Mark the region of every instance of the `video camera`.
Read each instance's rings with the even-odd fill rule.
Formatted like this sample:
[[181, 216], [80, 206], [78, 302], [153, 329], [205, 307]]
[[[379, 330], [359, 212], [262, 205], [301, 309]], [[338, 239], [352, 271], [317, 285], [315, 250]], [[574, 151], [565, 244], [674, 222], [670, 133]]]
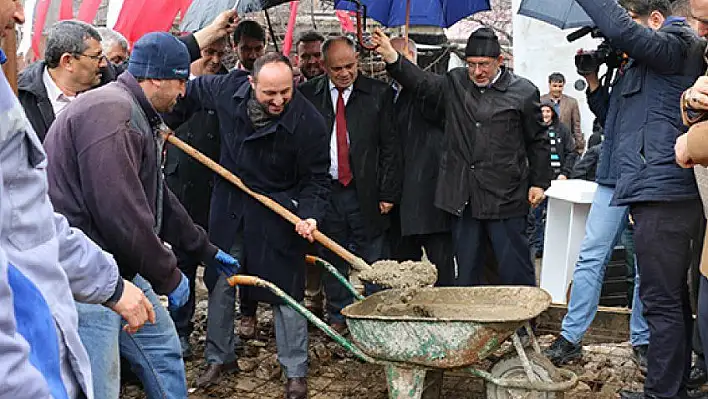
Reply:
[[573, 42], [589, 34], [594, 38], [602, 38], [603, 40], [596, 50], [579, 50], [575, 57], [575, 64], [578, 72], [582, 77], [598, 71], [601, 65], [606, 64], [609, 71], [619, 68], [624, 60], [624, 56], [622, 51], [612, 48], [602, 33], [595, 27], [590, 27], [586, 26], [575, 31], [567, 35], [568, 42]]

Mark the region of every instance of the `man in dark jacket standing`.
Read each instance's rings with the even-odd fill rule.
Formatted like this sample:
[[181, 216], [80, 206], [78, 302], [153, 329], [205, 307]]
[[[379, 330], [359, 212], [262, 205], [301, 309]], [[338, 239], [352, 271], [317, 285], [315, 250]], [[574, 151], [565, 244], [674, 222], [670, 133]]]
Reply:
[[[391, 257], [396, 260], [421, 260], [423, 248], [428, 258], [436, 267], [438, 271], [437, 286], [451, 286], [455, 284], [454, 257], [454, 248], [452, 242], [452, 216], [434, 206], [435, 190], [438, 178], [440, 159], [443, 147], [443, 132], [441, 124], [432, 116], [425, 115], [428, 109], [418, 100], [415, 91], [402, 88], [398, 83], [394, 82], [396, 93], [394, 109], [395, 120], [400, 137], [404, 168], [400, 206], [393, 208], [390, 232]], [[417, 51], [415, 42], [409, 39], [406, 47], [406, 41], [402, 36], [391, 40], [392, 46], [413, 63], [417, 63]]]
[[[185, 208], [195, 223], [204, 228], [208, 227], [209, 208], [214, 182], [214, 173], [205, 166], [171, 144], [167, 144], [166, 162], [164, 167], [165, 177], [168, 186]], [[176, 136], [213, 160], [218, 162], [220, 150], [219, 129], [219, 120], [214, 110], [202, 109], [192, 115], [190, 119], [174, 130]], [[197, 269], [202, 259], [191, 259], [185, 254], [175, 250], [179, 267], [190, 281], [190, 296], [186, 305], [171, 313], [179, 336], [184, 358], [192, 356], [189, 338], [193, 330], [192, 318], [195, 310], [195, 285]], [[190, 64], [190, 78], [206, 75], [223, 75], [229, 72], [221, 62], [228, 42], [223, 38], [201, 49], [201, 58]]]
[[107, 65], [101, 46], [101, 37], [96, 29], [90, 25], [80, 21], [69, 20], [58, 22], [49, 30], [44, 57], [44, 59], [29, 66], [18, 76], [18, 96], [27, 116], [39, 138], [43, 141], [49, 128], [57, 115], [80, 93], [98, 85], [101, 80], [101, 69]]
[[455, 69], [442, 76], [424, 72], [396, 52], [383, 32], [376, 30], [373, 37], [392, 77], [403, 86], [404, 90], [418, 90], [426, 106], [437, 113], [438, 120], [444, 120], [444, 146], [437, 185], [435, 205], [457, 217], [454, 229], [455, 251], [459, 268], [458, 283], [463, 286], [480, 284], [486, 239], [490, 238], [499, 266], [499, 276], [502, 284], [519, 285], [536, 285], [535, 269], [531, 260], [528, 239], [526, 232], [529, 205], [536, 206], [544, 199], [544, 190], [549, 187], [551, 175], [548, 138], [541, 119], [539, 91], [531, 82], [515, 75], [501, 65], [503, 59], [498, 39], [491, 29], [481, 28], [470, 35], [465, 53], [468, 67]]
[[[306, 243], [299, 235], [312, 240], [312, 233], [323, 220], [326, 209], [330, 183], [328, 176], [328, 141], [324, 122], [316, 110], [293, 86], [292, 66], [287, 58], [277, 53], [269, 53], [255, 61], [252, 76], [242, 71], [231, 71], [228, 75], [199, 77], [189, 82], [186, 96], [168, 118], [168, 123], [176, 127], [193, 112], [202, 108], [215, 109], [220, 122], [221, 148], [220, 163], [243, 180], [248, 187], [273, 199], [304, 219], [293, 229], [291, 224], [225, 180], [217, 178], [212, 199], [209, 228], [210, 235], [219, 247], [227, 249], [243, 262], [245, 273], [255, 275], [272, 282], [300, 302], [304, 296], [305, 264], [304, 259]], [[273, 303], [278, 357], [287, 377], [286, 394], [287, 399], [304, 399], [307, 395], [307, 321], [267, 291], [250, 287], [240, 287], [246, 300]], [[235, 342], [233, 333], [235, 290], [229, 286], [224, 276], [215, 276], [213, 269], [208, 267], [204, 278], [214, 288], [210, 290], [205, 357], [209, 366], [197, 382], [201, 386], [217, 383], [223, 372], [235, 370]]]
[[[330, 165], [329, 172], [333, 187], [329, 209], [322, 228], [323, 232], [368, 262], [373, 262], [382, 258], [385, 235], [390, 223], [388, 214], [400, 198], [401, 176], [401, 151], [393, 116], [393, 90], [388, 84], [361, 75], [358, 71], [358, 55], [355, 44], [347, 37], [335, 37], [326, 41], [322, 48], [326, 73], [300, 86], [300, 91], [315, 106], [326, 121], [327, 131], [324, 138], [329, 142]], [[353, 301], [351, 294], [332, 276], [327, 274], [324, 281], [330, 325], [341, 331], [345, 329], [344, 318], [339, 311]], [[324, 257], [334, 264], [345, 276], [349, 274], [349, 264], [330, 252], [325, 250]]]
[[80, 229], [116, 258], [121, 274], [143, 290], [155, 308], [156, 322], [129, 336], [120, 327], [120, 320], [103, 307], [95, 305], [78, 306], [81, 338], [88, 350], [96, 383], [95, 397], [117, 399], [119, 382], [113, 374], [118, 367], [118, 341], [121, 353], [132, 363], [150, 398], [183, 398], [187, 396], [185, 374], [178, 337], [171, 319], [157, 297], [156, 293], [168, 295], [170, 311], [183, 306], [189, 298], [189, 281], [177, 267], [176, 258], [163, 241], [194, 259], [211, 262], [224, 273], [235, 274], [239, 265], [237, 261], [210, 243], [204, 230], [195, 225], [177, 199], [166, 186], [160, 169], [164, 142], [159, 133], [165, 127], [157, 112], [168, 112], [184, 92], [185, 82], [189, 75], [189, 55], [186, 47], [169, 33], [149, 33], [136, 42], [128, 68], [114, 83], [86, 93], [70, 104], [50, 128], [45, 144], [50, 163], [48, 169], [49, 193], [55, 209], [66, 216], [72, 226]]
[[[577, 158], [576, 147], [574, 139], [567, 125], [561, 122], [556, 111], [557, 107], [549, 100], [542, 100], [541, 107], [543, 122], [546, 127], [550, 143], [550, 163], [552, 171], [552, 179], [566, 180], [570, 175]], [[544, 199], [541, 204], [532, 211], [532, 215], [534, 220], [534, 232], [531, 238], [531, 244], [535, 257], [541, 257], [544, 249], [544, 244], [547, 204], [548, 200]]]
[[643, 393], [626, 393], [625, 397], [673, 398], [684, 397], [691, 364], [691, 343], [692, 319], [686, 275], [691, 261], [691, 240], [697, 236], [702, 208], [692, 170], [680, 168], [674, 161], [673, 147], [677, 137], [684, 131], [679, 107], [681, 95], [703, 71], [702, 45], [683, 18], [671, 17], [669, 0], [620, 0], [618, 5], [615, 1], [577, 0], [580, 5], [615, 47], [625, 52], [629, 58], [623, 65], [611, 91], [599, 86], [596, 72], [588, 76], [588, 99], [592, 110], [604, 124], [605, 145], [615, 149], [612, 160], [601, 153], [598, 169], [598, 184], [604, 171], [609, 168], [617, 173], [613, 204], [629, 207], [635, 223], [634, 237], [641, 284], [639, 293], [650, 332], [647, 357], [648, 369]]

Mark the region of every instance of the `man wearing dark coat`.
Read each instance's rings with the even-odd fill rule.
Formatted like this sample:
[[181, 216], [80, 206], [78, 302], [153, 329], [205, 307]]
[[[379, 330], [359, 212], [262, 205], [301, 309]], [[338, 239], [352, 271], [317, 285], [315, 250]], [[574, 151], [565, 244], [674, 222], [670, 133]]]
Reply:
[[[246, 72], [235, 70], [226, 75], [202, 76], [188, 82], [186, 95], [172, 114], [166, 117], [168, 124], [178, 126], [195, 111], [204, 108], [215, 110], [219, 119], [221, 144], [220, 164], [241, 178], [248, 187], [271, 198], [296, 214], [303, 220], [296, 227], [225, 180], [217, 178], [212, 198], [209, 227], [209, 233], [214, 243], [239, 259], [246, 274], [255, 275], [272, 282], [298, 301], [302, 301], [304, 296], [305, 264], [304, 259], [306, 243], [300, 236], [312, 240], [312, 234], [324, 218], [330, 186], [327, 128], [317, 110], [298, 92], [293, 90], [292, 66], [287, 58], [277, 53], [268, 53], [256, 61], [251, 76]], [[210, 287], [206, 350], [207, 370], [196, 382], [202, 386], [217, 383], [224, 372], [236, 371], [234, 324], [235, 289], [230, 287], [223, 276], [217, 276], [212, 267], [206, 267], [205, 280]], [[247, 300], [273, 303], [278, 357], [287, 377], [286, 397], [290, 399], [306, 398], [308, 361], [306, 320], [267, 291], [257, 288], [241, 287]]]
[[[327, 130], [325, 137], [329, 144], [330, 165], [329, 174], [333, 184], [329, 208], [322, 231], [369, 263], [379, 260], [383, 255], [385, 233], [390, 224], [389, 213], [400, 198], [401, 176], [401, 151], [393, 116], [393, 89], [383, 82], [363, 76], [358, 73], [358, 55], [355, 44], [347, 37], [334, 37], [325, 42], [322, 48], [326, 73], [303, 84], [298, 88], [325, 118]], [[329, 321], [334, 328], [342, 331], [345, 327], [341, 309], [351, 303], [354, 298], [329, 273], [324, 279]], [[323, 257], [331, 262], [346, 276], [349, 271], [349, 264], [326, 250]]]
[[[451, 230], [452, 224], [452, 215], [434, 206], [435, 188], [438, 177], [443, 135], [442, 124], [432, 116], [425, 115], [428, 108], [418, 100], [417, 95], [413, 90], [403, 89], [398, 83], [394, 82], [396, 93], [394, 110], [397, 129], [400, 136], [404, 168], [400, 206], [393, 209], [390, 232], [391, 258], [399, 261], [414, 260], [421, 260], [424, 250], [428, 258], [436, 267], [438, 271], [437, 286], [451, 286], [455, 284], [454, 255]], [[417, 53], [416, 44], [409, 39], [407, 45], [403, 36], [391, 40], [393, 47], [413, 63], [417, 63]]]
[[397, 53], [383, 32], [376, 29], [373, 37], [392, 77], [403, 86], [404, 90], [416, 90], [427, 107], [437, 113], [438, 120], [444, 120], [443, 150], [434, 205], [456, 217], [453, 233], [458, 270], [458, 284], [463, 286], [480, 285], [485, 255], [485, 242], [489, 238], [498, 262], [500, 283], [512, 285], [536, 285], [535, 268], [531, 261], [529, 244], [526, 232], [529, 205], [536, 206], [544, 199], [544, 190], [549, 187], [551, 175], [548, 137], [541, 118], [539, 90], [529, 81], [515, 75], [502, 65], [503, 58], [497, 37], [490, 28], [481, 28], [471, 34], [465, 51], [468, 68], [456, 68], [442, 76], [425, 72]]

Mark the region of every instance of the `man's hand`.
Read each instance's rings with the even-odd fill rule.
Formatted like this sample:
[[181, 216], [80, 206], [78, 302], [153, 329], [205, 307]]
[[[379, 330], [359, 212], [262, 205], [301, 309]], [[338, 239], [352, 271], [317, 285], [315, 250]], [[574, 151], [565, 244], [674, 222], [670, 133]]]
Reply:
[[557, 178], [557, 180], [566, 180], [568, 179], [567, 176], [566, 176], [562, 174], [560, 174]]
[[675, 147], [675, 155], [677, 164], [683, 168], [690, 168], [696, 165], [690, 158], [688, 154], [687, 141], [687, 134], [682, 134], [684, 135], [679, 136], [676, 142]]
[[194, 33], [194, 36], [201, 49], [208, 46], [216, 41], [233, 33], [239, 21], [239, 18], [235, 10], [231, 9], [223, 12], [216, 17], [212, 23], [203, 29]]
[[224, 274], [228, 277], [238, 274], [241, 267], [239, 262], [235, 258], [223, 251], [219, 249], [214, 259], [216, 261], [216, 265], [220, 273]]
[[386, 215], [384, 214], [388, 214], [391, 210], [393, 208], [394, 204], [388, 202], [380, 201], [379, 204], [380, 213]]
[[536, 207], [544, 200], [545, 196], [544, 190], [542, 188], [538, 187], [531, 187], [528, 192], [528, 201], [531, 206], [535, 208]]
[[145, 322], [155, 323], [155, 315], [153, 307], [149, 300], [147, 299], [142, 290], [138, 288], [129, 281], [124, 280], [124, 286], [123, 293], [118, 301], [114, 305], [110, 306], [111, 309], [125, 319], [128, 324], [124, 326], [124, 330], [131, 334], [135, 333], [143, 326]]
[[398, 52], [394, 49], [388, 37], [380, 28], [376, 28], [372, 34], [372, 42], [377, 46], [375, 51], [382, 56], [383, 59], [388, 65], [397, 61], [399, 56]]
[[311, 218], [307, 218], [309, 219], [302, 220], [296, 224], [295, 228], [297, 233], [308, 240], [310, 242], [314, 242], [314, 238], [313, 234], [317, 229], [317, 221]]

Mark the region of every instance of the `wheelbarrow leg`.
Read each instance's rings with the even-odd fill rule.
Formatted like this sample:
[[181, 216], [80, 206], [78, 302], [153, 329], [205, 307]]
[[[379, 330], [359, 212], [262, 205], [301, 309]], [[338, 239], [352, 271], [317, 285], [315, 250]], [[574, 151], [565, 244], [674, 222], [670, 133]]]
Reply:
[[387, 379], [389, 395], [389, 399], [420, 399], [423, 391], [426, 373], [426, 369], [416, 368], [410, 368], [390, 365], [386, 365], [385, 368]]
[[541, 354], [541, 350], [535, 335], [531, 326], [530, 322], [526, 321], [528, 322], [525, 322], [524, 327], [527, 333], [527, 335], [533, 348], [536, 353]]

